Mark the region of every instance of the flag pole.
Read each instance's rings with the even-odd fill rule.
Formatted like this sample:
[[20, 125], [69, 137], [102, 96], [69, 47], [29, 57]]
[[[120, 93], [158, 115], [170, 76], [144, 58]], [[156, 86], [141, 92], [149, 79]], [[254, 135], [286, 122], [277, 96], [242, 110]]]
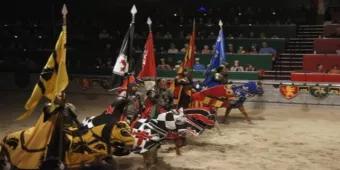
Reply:
[[[64, 164], [64, 157], [63, 153], [64, 149], [64, 117], [64, 113], [58, 113], [60, 114], [59, 117], [60, 119], [59, 124], [58, 124], [54, 126], [59, 126], [59, 139], [58, 144], [59, 142], [58, 153], [60, 163]], [[64, 4], [61, 12], [63, 19], [62, 30], [66, 35], [67, 18], [68, 11], [67, 8], [66, 4]], [[63, 110], [62, 112], [64, 112]]]
[[[134, 30], [135, 16], [137, 12], [137, 9], [135, 5], [133, 5], [130, 11], [130, 12], [132, 16], [130, 26], [129, 30], [130, 28], [131, 30], [129, 32], [130, 35], [129, 36], [129, 54], [127, 56], [127, 61], [129, 66], [127, 72], [128, 73], [124, 75], [123, 79], [126, 79], [126, 82], [127, 80], [129, 84], [130, 75], [130, 71], [133, 65], [133, 60], [132, 56], [133, 52], [133, 44]], [[128, 98], [129, 94], [128, 95], [129, 90], [127, 85], [126, 94], [126, 98]]]
[[130, 25], [131, 30], [130, 33], [129, 49], [128, 60], [129, 66], [128, 73], [129, 71], [133, 72], [135, 72], [130, 70], [133, 68], [134, 62], [134, 58], [132, 57], [134, 49], [133, 48], [134, 31], [135, 16], [137, 12], [137, 9], [135, 5], [133, 5], [130, 12], [131, 12], [132, 18]]
[[[150, 34], [152, 31], [152, 21], [150, 17], [148, 17], [147, 20], [147, 22], [146, 22], [148, 26]], [[149, 80], [151, 80], [150, 77]], [[152, 48], [152, 50], [153, 50], [153, 49]]]
[[152, 32], [152, 26], [151, 28], [152, 22], [152, 21], [150, 17], [147, 18], [148, 29], [149, 27], [149, 32]]

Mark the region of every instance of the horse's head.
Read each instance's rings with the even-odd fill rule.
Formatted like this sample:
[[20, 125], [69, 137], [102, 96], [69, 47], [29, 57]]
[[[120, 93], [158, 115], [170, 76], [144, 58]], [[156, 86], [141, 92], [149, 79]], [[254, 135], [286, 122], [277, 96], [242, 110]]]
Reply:
[[262, 85], [259, 81], [258, 83], [254, 82], [248, 82], [246, 83], [241, 86], [242, 90], [244, 90], [246, 92], [247, 96], [251, 96], [250, 97], [257, 95], [263, 95], [264, 92], [263, 89]]
[[110, 142], [114, 148], [115, 149], [113, 153], [113, 154], [117, 156], [121, 156], [129, 154], [130, 151], [134, 144], [134, 142], [135, 138], [131, 135], [131, 129], [129, 125], [124, 121], [118, 121], [113, 127], [111, 134]]
[[215, 122], [215, 116], [208, 111], [207, 110], [199, 109], [187, 109], [185, 110], [179, 110], [180, 113], [176, 120], [176, 124], [178, 133], [181, 135], [192, 135], [196, 136], [200, 134], [204, 131], [205, 128], [210, 128], [214, 126]]
[[184, 114], [185, 114], [187, 118], [197, 123], [202, 127], [206, 128], [210, 128], [214, 127], [216, 119], [216, 115], [212, 113], [210, 109], [208, 108], [196, 108], [198, 109], [192, 108], [194, 109], [186, 109], [184, 110]]

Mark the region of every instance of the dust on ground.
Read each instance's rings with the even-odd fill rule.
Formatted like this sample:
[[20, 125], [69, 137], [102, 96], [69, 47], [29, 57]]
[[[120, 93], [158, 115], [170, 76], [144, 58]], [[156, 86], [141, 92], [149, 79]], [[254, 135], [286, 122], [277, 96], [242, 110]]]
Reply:
[[[162, 146], [159, 153], [160, 157], [159, 169], [173, 169], [222, 170], [226, 169], [235, 170], [315, 170], [340, 170], [340, 107], [330, 106], [316, 106], [280, 104], [265, 104], [247, 103], [246, 108], [255, 124], [251, 125], [246, 123], [243, 119], [242, 115], [236, 110], [232, 111], [230, 125], [219, 124], [220, 134], [216, 128], [205, 131], [201, 136], [189, 138], [186, 146], [181, 149], [182, 155], [176, 157], [175, 152], [165, 153], [164, 151], [172, 145], [167, 144]], [[0, 92], [2, 99], [0, 99], [0, 136], [13, 131], [29, 127], [34, 123], [41, 107], [40, 105], [30, 120], [22, 121], [15, 121], [15, 118], [24, 111], [23, 106], [30, 94], [15, 92]], [[80, 120], [87, 116], [94, 115], [101, 113], [110, 102], [112, 97], [108, 95], [85, 94], [74, 94], [70, 93], [68, 97], [69, 101], [76, 105], [79, 112], [79, 118]], [[142, 166], [143, 161], [141, 156], [133, 154], [128, 155], [130, 156], [116, 158], [120, 165], [120, 169], [137, 169]], [[219, 114], [223, 114], [224, 110], [220, 109]]]

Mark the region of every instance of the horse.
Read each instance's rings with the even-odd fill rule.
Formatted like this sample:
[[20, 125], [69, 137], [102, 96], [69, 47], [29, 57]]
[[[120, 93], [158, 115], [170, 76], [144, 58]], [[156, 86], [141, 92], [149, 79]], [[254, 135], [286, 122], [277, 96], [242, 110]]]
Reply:
[[[1, 148], [0, 155], [0, 168], [3, 169], [56, 169], [54, 168], [63, 169], [64, 166], [68, 169], [78, 169], [85, 168], [90, 166], [103, 164], [104, 167], [111, 169], [116, 167], [112, 159], [112, 155], [120, 156], [128, 154], [134, 143], [134, 138], [131, 134], [131, 128], [126, 122], [120, 121], [115, 123], [110, 123], [95, 127], [84, 132], [79, 132], [79, 129], [75, 128], [66, 129], [64, 139], [64, 163], [56, 162], [53, 160], [43, 161], [39, 154], [46, 152], [49, 148], [48, 144], [40, 148], [33, 148], [32, 142], [29, 140], [35, 129], [40, 127], [33, 127], [28, 129], [15, 132], [5, 136], [0, 144]], [[17, 154], [23, 154], [23, 156], [19, 158]]]
[[176, 141], [176, 153], [180, 155], [179, 146], [180, 148], [178, 141], [182, 141], [175, 139], [180, 139], [184, 138], [188, 135], [198, 136], [203, 133], [204, 129], [214, 127], [215, 121], [215, 117], [208, 110], [202, 109], [180, 109], [161, 113], [154, 119], [139, 119], [135, 124], [131, 125], [133, 129], [132, 133], [136, 139], [133, 151], [135, 153], [140, 154], [143, 156], [146, 168], [152, 167], [157, 161], [157, 151], [162, 141], [169, 140], [177, 140]]
[[252, 97], [256, 95], [262, 95], [264, 92], [261, 84], [254, 82], [248, 82], [241, 85], [219, 85], [197, 92], [192, 95], [192, 100], [191, 107], [209, 107], [213, 110], [216, 110], [218, 108], [223, 107], [227, 108], [223, 119], [222, 120], [223, 123], [226, 122], [228, 123], [228, 117], [232, 109], [238, 109], [244, 116], [246, 121], [251, 124], [252, 122], [249, 117], [244, 107], [244, 103], [248, 97]]

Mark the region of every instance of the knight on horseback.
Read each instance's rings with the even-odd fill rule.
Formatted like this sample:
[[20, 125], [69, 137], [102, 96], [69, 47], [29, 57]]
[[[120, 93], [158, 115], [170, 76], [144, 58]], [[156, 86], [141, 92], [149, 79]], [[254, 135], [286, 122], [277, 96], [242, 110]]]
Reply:
[[219, 65], [221, 66], [217, 67], [215, 73], [211, 73], [214, 75], [209, 77], [210, 81], [208, 79], [206, 82], [206, 86], [208, 87], [212, 87], [217, 85], [226, 84], [228, 81], [227, 74], [228, 76], [228, 68], [224, 65]]
[[174, 101], [175, 105], [177, 105], [177, 108], [188, 108], [191, 102], [191, 96], [193, 92], [193, 82], [192, 77], [188, 71], [184, 69], [184, 71], [178, 73], [175, 79]]
[[172, 93], [167, 87], [166, 81], [163, 79], [158, 79], [154, 88], [148, 91], [147, 90], [146, 97], [144, 104], [145, 107], [141, 115], [141, 118], [153, 118], [157, 117], [158, 114], [164, 112], [171, 110], [173, 107], [173, 97]]

